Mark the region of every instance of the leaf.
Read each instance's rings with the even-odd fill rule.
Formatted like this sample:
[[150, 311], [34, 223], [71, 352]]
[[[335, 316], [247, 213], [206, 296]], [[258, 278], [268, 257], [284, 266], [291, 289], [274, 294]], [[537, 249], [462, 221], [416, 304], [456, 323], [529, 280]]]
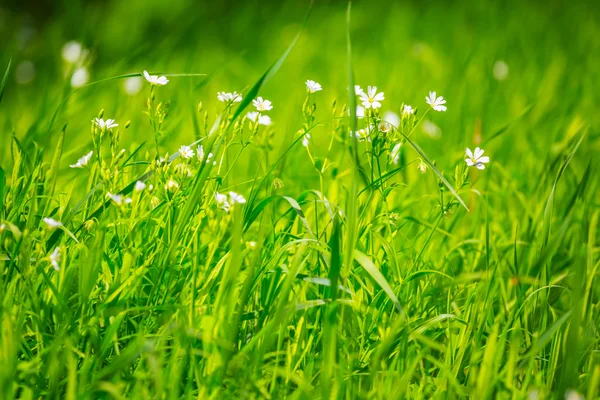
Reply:
[[402, 314], [405, 314], [402, 307], [391, 287], [385, 278], [377, 268], [370, 258], [363, 253], [355, 249], [353, 253], [354, 254], [354, 258], [365, 270], [373, 279], [384, 291], [392, 301], [398, 311]]
[[2, 100], [6, 84], [10, 69], [12, 61], [12, 56], [9, 60], [5, 73], [2, 80], [0, 84], [0, 102], [1, 104]]

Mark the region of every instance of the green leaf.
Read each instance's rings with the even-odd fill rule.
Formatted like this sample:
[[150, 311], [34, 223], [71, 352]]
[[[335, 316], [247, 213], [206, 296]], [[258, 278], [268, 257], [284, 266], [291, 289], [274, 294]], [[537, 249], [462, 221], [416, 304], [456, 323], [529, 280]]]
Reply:
[[354, 258], [365, 270], [377, 284], [381, 287], [391, 300], [398, 311], [402, 314], [404, 314], [403, 308], [400, 303], [388, 282], [368, 256], [361, 252], [355, 249], [353, 253], [354, 254]]

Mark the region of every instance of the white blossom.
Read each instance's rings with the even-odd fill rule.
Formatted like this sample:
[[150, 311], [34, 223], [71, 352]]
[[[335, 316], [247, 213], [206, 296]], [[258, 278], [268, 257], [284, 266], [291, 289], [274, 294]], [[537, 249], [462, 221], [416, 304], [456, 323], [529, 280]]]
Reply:
[[355, 85], [354, 87], [355, 91], [355, 95], [359, 96], [364, 93], [363, 89], [358, 85]]
[[63, 46], [62, 51], [62, 56], [65, 61], [72, 64], [77, 63], [81, 58], [84, 53], [84, 47], [80, 42], [76, 41], [69, 41]]
[[89, 73], [86, 67], [78, 67], [74, 72], [71, 78], [70, 82], [72, 87], [74, 88], [78, 88], [83, 86], [88, 83], [89, 79]]
[[227, 195], [216, 192], [215, 195], [215, 199], [218, 207], [224, 210], [224, 211], [229, 212], [229, 211], [231, 207], [230, 203], [229, 203]]
[[268, 111], [272, 109], [271, 101], [261, 98], [263, 97], [258, 97], [258, 98], [252, 101], [257, 111], [261, 112], [264, 111]]
[[412, 106], [408, 105], [404, 105], [402, 112], [402, 114], [403, 116], [408, 115], [412, 115], [416, 112], [415, 111]]
[[402, 144], [401, 142], [397, 142], [399, 143], [395, 144], [390, 153], [390, 157], [393, 163], [394, 164], [398, 164], [400, 155], [400, 152]]
[[190, 159], [194, 157], [194, 152], [191, 147], [186, 145], [182, 145], [179, 149], [179, 153], [183, 159]]
[[247, 119], [253, 122], [256, 122], [258, 118], [258, 124], [261, 125], [267, 126], [271, 124], [272, 122], [271, 118], [267, 115], [262, 115], [258, 112], [252, 111], [253, 112], [248, 112], [246, 116]]
[[441, 111], [445, 112], [448, 108], [443, 104], [446, 104], [446, 100], [444, 100], [442, 96], [437, 97], [436, 92], [430, 91], [428, 97], [426, 97], [426, 101], [431, 107], [433, 109], [436, 111]]
[[52, 267], [57, 271], [59, 271], [60, 267], [60, 263], [59, 265], [61, 259], [60, 254], [60, 248], [56, 247], [53, 252], [49, 256]]
[[132, 199], [128, 197], [124, 197], [123, 195], [119, 194], [113, 194], [109, 192], [107, 192], [107, 197], [111, 199], [117, 206], [121, 206], [125, 204], [130, 204], [132, 201]]
[[392, 127], [397, 128], [400, 124], [401, 120], [399, 116], [395, 112], [391, 111], [387, 111], [383, 116], [383, 121], [391, 125]]
[[135, 183], [134, 190], [138, 192], [142, 191], [146, 188], [146, 184], [143, 181], [139, 180]]
[[307, 80], [306, 83], [307, 89], [310, 94], [323, 90], [320, 84], [312, 80]]
[[483, 156], [485, 150], [476, 147], [473, 153], [468, 147], [466, 150], [466, 155], [465, 161], [468, 166], [476, 166], [480, 170], [486, 169], [484, 164], [489, 162], [489, 156]]
[[125, 91], [128, 95], [133, 96], [140, 92], [142, 88], [143, 80], [138, 76], [133, 76], [135, 77], [130, 77], [125, 79], [123, 84]]
[[48, 229], [50, 229], [51, 230], [62, 226], [62, 223], [52, 218], [46, 217], [42, 219], [46, 224]]
[[233, 93], [219, 92], [217, 93], [217, 97], [219, 101], [227, 103], [234, 103], [241, 102], [242, 98], [242, 96], [236, 92], [234, 91]]
[[310, 134], [305, 134], [302, 140], [302, 144], [304, 147], [308, 147], [309, 143], [309, 141], [311, 138]]
[[109, 119], [105, 120], [101, 118], [96, 118], [92, 121], [99, 129], [104, 130], [109, 130], [114, 128], [118, 126], [118, 124], [116, 124], [114, 119]]
[[152, 85], [157, 85], [162, 86], [166, 85], [169, 81], [165, 76], [150, 75], [145, 69], [143, 73], [144, 78]]
[[93, 151], [90, 151], [90, 152], [78, 159], [77, 163], [76, 164], [72, 164], [71, 163], [70, 168], [82, 168], [86, 166], [89, 162], [93, 154]]
[[180, 187], [179, 186], [179, 185], [175, 180], [171, 179], [169, 180], [168, 180], [164, 188], [170, 191], [173, 191]]
[[377, 93], [377, 86], [368, 86], [368, 90], [367, 93], [363, 92], [359, 94], [363, 106], [367, 109], [377, 109], [381, 107], [381, 103], [384, 99], [384, 92]]

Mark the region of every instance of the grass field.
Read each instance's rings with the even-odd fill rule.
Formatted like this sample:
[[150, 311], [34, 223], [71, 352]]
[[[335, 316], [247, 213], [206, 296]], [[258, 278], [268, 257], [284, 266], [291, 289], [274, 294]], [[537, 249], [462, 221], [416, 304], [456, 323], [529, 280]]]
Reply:
[[35, 6], [10, 0], [0, 7], [0, 342], [0, 399], [151, 399], [404, 399], [600, 399], [600, 210], [598, 153], [600, 149], [600, 8], [593, 2], [448, 2], [324, 1], [240, 2], [147, 1], [41, 2]]

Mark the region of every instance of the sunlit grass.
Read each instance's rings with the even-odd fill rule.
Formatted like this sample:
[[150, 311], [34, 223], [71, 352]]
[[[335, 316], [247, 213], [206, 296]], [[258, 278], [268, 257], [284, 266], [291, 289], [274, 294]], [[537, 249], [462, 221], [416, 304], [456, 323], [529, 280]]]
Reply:
[[[8, 398], [427, 398], [596, 399], [600, 394], [598, 244], [597, 116], [591, 112], [592, 92], [567, 98], [559, 110], [553, 99], [561, 90], [563, 65], [556, 59], [544, 73], [542, 94], [531, 96], [525, 68], [495, 59], [482, 79], [476, 47], [464, 65], [469, 71], [443, 84], [436, 76], [403, 84], [366, 72], [365, 48], [355, 46], [367, 9], [346, 8], [316, 20], [345, 19], [337, 34], [346, 41], [332, 63], [338, 69], [298, 73], [299, 68], [286, 69], [297, 52], [308, 54], [305, 40], [316, 40], [310, 16], [279, 48], [282, 53], [263, 73], [249, 73], [243, 83], [219, 80], [212, 71], [191, 72], [185, 61], [173, 72], [123, 71], [84, 81], [80, 68], [92, 69], [90, 51], [78, 42], [68, 42], [60, 55], [67, 71], [61, 96], [43, 102], [8, 82], [16, 64], [9, 61], [0, 88], [0, 120], [15, 132], [1, 136], [0, 200], [1, 330], [0, 341], [0, 398]], [[26, 118], [14, 110], [21, 95], [40, 105], [40, 119], [24, 130]], [[487, 101], [500, 108], [497, 97], [486, 100], [485, 89], [504, 96], [504, 83], [515, 93], [499, 110], [471, 111]], [[433, 50], [417, 42], [414, 70], [427, 61]], [[213, 79], [223, 86], [211, 92]], [[526, 46], [536, 55], [533, 39]]]

